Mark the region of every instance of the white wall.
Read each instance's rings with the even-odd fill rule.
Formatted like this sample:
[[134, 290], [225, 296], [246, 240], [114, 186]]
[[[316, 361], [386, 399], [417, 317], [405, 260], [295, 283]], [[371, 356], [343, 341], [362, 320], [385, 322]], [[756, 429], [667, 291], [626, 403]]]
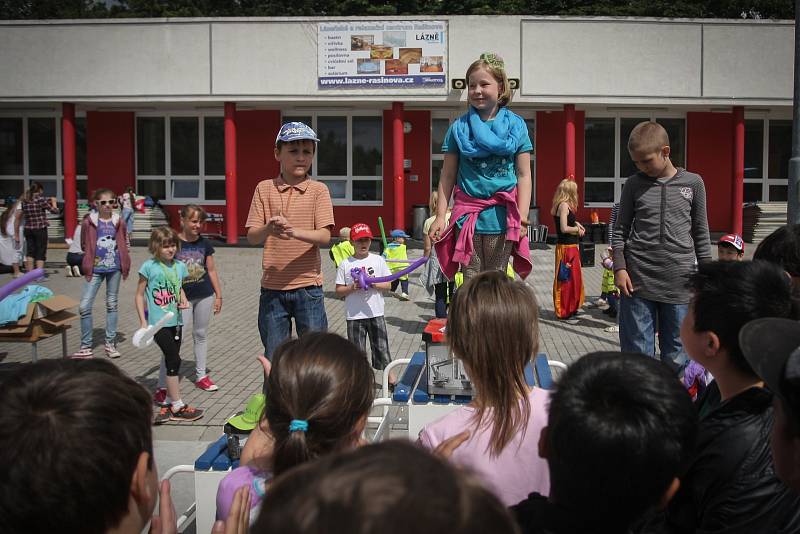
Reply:
[[[104, 102], [151, 101], [219, 102], [230, 99], [245, 102], [303, 102], [323, 105], [385, 103], [397, 100], [424, 105], [458, 105], [466, 96], [447, 87], [426, 89], [318, 89], [317, 84], [317, 23], [326, 19], [197, 19], [187, 23], [166, 20], [34, 22], [0, 22], [0, 101], [27, 102], [45, 101]], [[657, 20], [651, 19], [582, 19], [501, 16], [493, 17], [440, 17], [448, 22], [448, 77], [463, 78], [466, 68], [482, 51], [495, 51], [504, 57], [509, 75], [523, 80], [514, 101], [535, 105], [549, 102], [598, 103], [730, 105], [735, 103], [786, 106], [792, 104], [793, 26], [790, 22]]]

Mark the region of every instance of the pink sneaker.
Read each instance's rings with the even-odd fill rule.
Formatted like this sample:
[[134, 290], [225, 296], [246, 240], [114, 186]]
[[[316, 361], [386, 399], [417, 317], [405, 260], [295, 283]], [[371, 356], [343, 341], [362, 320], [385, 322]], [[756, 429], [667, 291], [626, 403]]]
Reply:
[[155, 391], [153, 397], [153, 401], [155, 405], [162, 406], [167, 406], [166, 400], [167, 394], [167, 390], [164, 388], [160, 388]]
[[93, 358], [93, 352], [91, 347], [81, 347], [79, 350], [70, 356], [71, 359], [89, 359]]
[[209, 392], [217, 391], [219, 388], [210, 378], [207, 374], [205, 376], [195, 382], [196, 387]]

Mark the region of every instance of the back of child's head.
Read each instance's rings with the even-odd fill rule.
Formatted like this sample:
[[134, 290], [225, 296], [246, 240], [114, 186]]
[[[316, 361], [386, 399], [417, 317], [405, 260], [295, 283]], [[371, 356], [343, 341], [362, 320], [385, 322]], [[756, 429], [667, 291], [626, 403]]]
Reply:
[[577, 207], [578, 193], [577, 183], [573, 180], [565, 177], [558, 185], [554, 194], [551, 212], [552, 216], [557, 213], [558, 207], [561, 203], [566, 202], [570, 207], [574, 209]]
[[105, 188], [99, 188], [93, 191], [92, 197], [92, 201], [96, 202], [99, 199], [104, 196], [108, 196], [113, 199], [115, 195], [111, 189]]
[[28, 189], [23, 193], [23, 200], [27, 201], [31, 201], [38, 194], [42, 194], [44, 190], [43, 186], [39, 181], [35, 181], [30, 184]]
[[632, 153], [637, 152], [648, 154], [661, 151], [662, 148], [669, 145], [669, 137], [665, 128], [660, 124], [654, 121], [644, 121], [637, 124], [633, 129], [630, 134], [628, 142], [628, 151]]
[[149, 453], [152, 465], [151, 399], [145, 390], [111, 363], [100, 360], [43, 360], [20, 368], [4, 379], [0, 393], [0, 448], [3, 452], [3, 467], [0, 471], [0, 532], [60, 532], [103, 533], [115, 527], [128, 512], [132, 477], [141, 453]]
[[779, 228], [767, 236], [757, 247], [753, 256], [753, 260], [765, 260], [779, 265], [793, 277], [800, 277], [800, 224], [787, 224]]
[[586, 355], [571, 365], [559, 380], [551, 397], [547, 429], [543, 432], [543, 443], [550, 472], [550, 497], [557, 505], [583, 517], [590, 517], [607, 532], [624, 532], [633, 523], [659, 504], [674, 480], [686, 466], [694, 445], [697, 429], [697, 415], [687, 392], [666, 366], [655, 359], [632, 353], [599, 352]]
[[468, 83], [471, 74], [478, 69], [482, 69], [489, 73], [496, 81], [499, 85], [498, 104], [500, 107], [507, 106], [511, 101], [513, 95], [505, 68], [503, 59], [498, 54], [490, 52], [484, 52], [468, 68], [465, 77]]
[[490, 453], [497, 456], [518, 432], [524, 432], [529, 418], [529, 403], [520, 404], [520, 399], [528, 396], [528, 388], [524, 374], [524, 369], [538, 349], [538, 306], [532, 289], [524, 283], [511, 280], [504, 273], [497, 271], [486, 271], [471, 279], [456, 292], [450, 309], [447, 327], [447, 338], [454, 355], [464, 362], [475, 388], [478, 408], [476, 414], [479, 424], [491, 424]]
[[196, 217], [202, 222], [207, 219], [207, 214], [205, 210], [200, 206], [196, 204], [187, 204], [180, 209], [180, 215], [181, 219], [188, 219]]
[[251, 532], [257, 534], [279, 532], [286, 534], [320, 534], [334, 532], [345, 532], [351, 534], [479, 534], [494, 533], [513, 534], [518, 531], [509, 513], [496, 497], [469, 476], [442, 460], [407, 442], [390, 441], [361, 447], [354, 451], [330, 456], [302, 466], [279, 478], [271, 485], [263, 502], [260, 514]]
[[346, 226], [345, 226], [341, 228], [339, 232], [339, 236], [340, 240], [345, 241], [349, 241], [350, 237], [351, 228]]
[[298, 339], [288, 340], [278, 347], [273, 357], [272, 369], [268, 381], [266, 405], [263, 418], [267, 423], [274, 442], [272, 457], [272, 471], [277, 475], [297, 465], [324, 454], [353, 446], [359, 437], [358, 426], [366, 417], [371, 407], [374, 395], [374, 377], [366, 356], [356, 345], [335, 334], [317, 332], [305, 334]]
[[691, 305], [694, 318], [694, 331], [699, 332], [713, 332], [719, 339], [720, 348], [727, 352], [730, 362], [740, 371], [754, 376], [754, 372], [742, 353], [738, 339], [740, 329], [749, 321], [764, 317], [798, 318], [798, 302], [792, 297], [790, 280], [779, 266], [765, 261], [744, 262], [706, 262], [699, 264], [697, 271], [690, 277], [689, 286], [692, 293]]
[[180, 249], [180, 240], [176, 231], [172, 228], [168, 226], [160, 226], [152, 229], [150, 238], [148, 244], [148, 250], [154, 257], [158, 257], [159, 250], [163, 247], [175, 245], [178, 250]]

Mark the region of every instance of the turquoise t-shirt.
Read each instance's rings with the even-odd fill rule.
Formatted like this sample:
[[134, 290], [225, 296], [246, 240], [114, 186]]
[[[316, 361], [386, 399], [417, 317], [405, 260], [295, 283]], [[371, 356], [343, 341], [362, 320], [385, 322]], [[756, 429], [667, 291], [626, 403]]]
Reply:
[[147, 301], [148, 315], [148, 324], [152, 325], [158, 322], [169, 310], [175, 314], [172, 320], [166, 322], [164, 326], [173, 326], [182, 325], [182, 319], [178, 309], [178, 304], [180, 300], [180, 291], [183, 281], [189, 274], [186, 266], [183, 262], [175, 260], [169, 266], [157, 260], [151, 259], [145, 261], [139, 270], [139, 274], [147, 280], [145, 295]]
[[[452, 122], [443, 140], [442, 151], [446, 153], [458, 153], [459, 157], [457, 184], [465, 193], [474, 198], [487, 199], [499, 191], [511, 191], [517, 186], [517, 180], [515, 162], [515, 157], [505, 156], [491, 156], [484, 158], [468, 158], [460, 153], [453, 132]], [[500, 234], [506, 231], [506, 208], [502, 206], [493, 206], [484, 210], [479, 214], [476, 224], [476, 233], [485, 234]], [[517, 154], [532, 151], [533, 147], [530, 138], [526, 133]], [[459, 228], [463, 218], [458, 221]]]

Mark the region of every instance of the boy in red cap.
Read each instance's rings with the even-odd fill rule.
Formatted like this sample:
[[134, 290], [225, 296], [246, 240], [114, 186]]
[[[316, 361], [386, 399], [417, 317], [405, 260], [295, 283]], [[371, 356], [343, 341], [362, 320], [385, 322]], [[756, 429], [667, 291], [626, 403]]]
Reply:
[[[345, 298], [348, 339], [366, 353], [366, 339], [368, 335], [372, 354], [372, 368], [383, 370], [391, 361], [386, 324], [384, 317], [384, 298], [381, 292], [390, 290], [391, 282], [374, 283], [366, 287], [361, 287], [358, 279], [354, 279], [352, 272], [355, 269], [365, 272], [367, 278], [390, 276], [391, 272], [383, 256], [369, 253], [373, 236], [370, 227], [362, 222], [352, 226], [350, 232], [350, 240], [355, 251], [352, 256], [343, 260], [338, 266], [336, 278], [336, 294]], [[396, 381], [391, 376], [388, 382], [392, 383]]]
[[744, 244], [743, 239], [738, 235], [733, 233], [722, 236], [718, 242], [718, 261], [742, 261], [744, 257]]

